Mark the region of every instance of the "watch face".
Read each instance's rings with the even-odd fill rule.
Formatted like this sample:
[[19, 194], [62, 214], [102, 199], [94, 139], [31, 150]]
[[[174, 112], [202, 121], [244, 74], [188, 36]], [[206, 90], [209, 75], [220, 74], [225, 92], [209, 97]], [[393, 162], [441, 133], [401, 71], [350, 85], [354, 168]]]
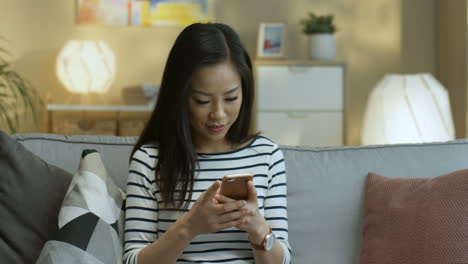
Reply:
[[275, 240], [276, 239], [274, 234], [271, 234], [267, 239], [267, 240], [265, 244], [265, 250], [271, 250], [274, 244]]

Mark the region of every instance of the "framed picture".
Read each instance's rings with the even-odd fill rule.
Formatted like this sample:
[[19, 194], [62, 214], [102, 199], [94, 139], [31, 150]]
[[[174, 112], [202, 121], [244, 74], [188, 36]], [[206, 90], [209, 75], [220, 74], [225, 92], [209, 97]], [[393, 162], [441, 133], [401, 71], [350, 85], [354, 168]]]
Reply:
[[119, 25], [123, 26], [128, 24], [128, 0], [77, 0], [77, 24], [94, 24], [115, 25]]
[[77, 4], [76, 20], [78, 24], [134, 26], [163, 26], [168, 25], [183, 26], [198, 22], [205, 22], [212, 21], [214, 16], [214, 9], [213, 0], [75, 0]]
[[262, 58], [285, 58], [285, 23], [261, 23], [259, 28], [258, 39], [257, 53], [257, 57]]

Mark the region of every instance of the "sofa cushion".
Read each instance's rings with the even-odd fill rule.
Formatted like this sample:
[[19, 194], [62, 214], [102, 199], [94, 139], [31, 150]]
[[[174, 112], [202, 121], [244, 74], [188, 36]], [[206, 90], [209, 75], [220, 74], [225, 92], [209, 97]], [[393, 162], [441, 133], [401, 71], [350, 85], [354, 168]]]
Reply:
[[31, 263], [35, 262], [45, 242], [57, 232], [57, 218], [62, 201], [72, 177], [70, 173], [49, 164], [30, 152], [4, 132], [0, 131], [0, 255], [4, 263]]
[[468, 263], [468, 169], [464, 169], [430, 179], [422, 178], [396, 178], [392, 179], [369, 172], [366, 185], [364, 239], [361, 254], [361, 263]]
[[116, 186], [112, 178], [108, 176], [107, 171], [102, 162], [100, 154], [94, 150], [84, 150], [78, 171], [73, 178], [62, 205], [59, 216], [58, 223], [60, 230], [55, 238], [47, 242], [42, 251], [37, 263], [45, 264], [58, 263], [121, 263], [123, 254], [122, 249], [123, 238], [124, 216], [123, 210], [125, 195], [123, 191]]

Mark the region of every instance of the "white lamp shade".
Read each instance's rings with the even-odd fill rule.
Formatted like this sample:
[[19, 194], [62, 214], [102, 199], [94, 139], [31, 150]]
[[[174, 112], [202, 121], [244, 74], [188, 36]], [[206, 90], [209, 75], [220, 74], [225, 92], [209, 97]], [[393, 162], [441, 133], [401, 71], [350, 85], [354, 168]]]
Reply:
[[380, 144], [416, 143], [454, 140], [454, 128], [448, 93], [444, 87], [430, 74], [425, 74], [403, 75], [392, 74], [384, 76], [384, 79], [375, 86], [369, 97], [365, 113], [361, 141], [363, 145]]
[[105, 41], [77, 40], [67, 41], [64, 47], [58, 55], [56, 73], [58, 78], [69, 91], [75, 93], [105, 93], [111, 86], [116, 74], [116, 64], [115, 57], [109, 46]]

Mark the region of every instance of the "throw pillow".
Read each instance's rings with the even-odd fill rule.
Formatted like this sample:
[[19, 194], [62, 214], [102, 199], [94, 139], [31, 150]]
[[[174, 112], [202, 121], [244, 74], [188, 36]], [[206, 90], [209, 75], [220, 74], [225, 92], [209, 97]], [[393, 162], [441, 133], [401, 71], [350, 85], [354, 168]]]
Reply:
[[124, 203], [125, 195], [123, 191], [119, 189], [108, 175], [98, 152], [94, 150], [84, 150], [82, 156], [78, 172], [73, 178], [60, 210], [58, 222], [59, 232], [55, 239], [47, 242], [41, 253], [37, 263], [45, 264], [60, 263], [121, 263], [123, 254], [122, 250], [124, 222]]
[[427, 264], [462, 263], [468, 263], [468, 169], [464, 169], [433, 178], [389, 178], [372, 173], [368, 175], [366, 186], [364, 236], [361, 254], [361, 263], [377, 263], [381, 264], [392, 263], [423, 263]]
[[2, 263], [34, 263], [37, 259], [45, 242], [58, 232], [57, 224], [60, 207], [72, 177], [71, 173], [47, 163], [29, 151], [22, 145], [0, 130], [0, 254]]

